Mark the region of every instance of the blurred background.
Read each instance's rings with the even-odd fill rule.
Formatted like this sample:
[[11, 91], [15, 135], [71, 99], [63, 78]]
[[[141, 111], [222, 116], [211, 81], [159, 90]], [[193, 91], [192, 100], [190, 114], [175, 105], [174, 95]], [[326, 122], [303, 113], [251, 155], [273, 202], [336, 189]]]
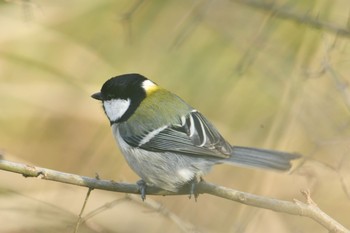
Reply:
[[[304, 200], [299, 190], [310, 190], [313, 199], [321, 209], [350, 229], [350, 103], [349, 80], [350, 74], [349, 21], [350, 3], [346, 0], [298, 0], [252, 1], [169, 0], [95, 1], [9, 0], [0, 2], [0, 152], [5, 159], [92, 177], [98, 173], [100, 178], [134, 183], [139, 179], [128, 167], [114, 142], [108, 122], [99, 103], [90, 98], [109, 77], [125, 73], [135, 72], [143, 74], [164, 87], [176, 93], [204, 114], [214, 123], [227, 140], [236, 145], [252, 146], [301, 153], [307, 159], [298, 163], [290, 174], [221, 165], [216, 167], [205, 177], [207, 181], [244, 191], [285, 200]], [[187, 196], [148, 196], [145, 205], [134, 199], [126, 199], [125, 194], [95, 190], [91, 194], [83, 216], [91, 216], [78, 228], [80, 232], [328, 232], [310, 219], [251, 207], [207, 195], [200, 195], [198, 201], [188, 200]], [[73, 232], [87, 189], [33, 178], [26, 179], [18, 174], [0, 171], [0, 232]], [[158, 211], [159, 205], [167, 211]]]

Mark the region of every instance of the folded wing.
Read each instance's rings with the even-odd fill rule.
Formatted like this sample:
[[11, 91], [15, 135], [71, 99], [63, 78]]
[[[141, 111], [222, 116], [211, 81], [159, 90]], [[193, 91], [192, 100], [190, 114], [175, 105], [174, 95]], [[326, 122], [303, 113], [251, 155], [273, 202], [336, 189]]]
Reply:
[[144, 134], [137, 136], [134, 135], [123, 139], [129, 144], [149, 151], [166, 152], [172, 152], [181, 153], [192, 156], [210, 156], [220, 158], [229, 158], [232, 152], [232, 147], [219, 133], [213, 125], [201, 114], [195, 110], [180, 119], [178, 124], [164, 126], [149, 132], [145, 132]]

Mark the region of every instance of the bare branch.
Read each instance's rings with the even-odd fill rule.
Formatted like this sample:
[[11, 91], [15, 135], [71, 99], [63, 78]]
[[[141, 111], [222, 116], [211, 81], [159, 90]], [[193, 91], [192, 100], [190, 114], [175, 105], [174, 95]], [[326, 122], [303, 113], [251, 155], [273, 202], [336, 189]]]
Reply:
[[[196, 187], [196, 192], [200, 194], [209, 194], [248, 205], [294, 215], [298, 215], [308, 217], [312, 219], [320, 224], [331, 232], [350, 232], [346, 228], [322, 211], [312, 200], [308, 191], [303, 191], [303, 195], [306, 197], [307, 203], [296, 200], [294, 202], [275, 199], [256, 195], [235, 190], [202, 181]], [[135, 184], [119, 183], [112, 181], [96, 179], [89, 177], [66, 173], [44, 168], [8, 161], [4, 160], [0, 160], [0, 170], [3, 170], [21, 174], [26, 177], [36, 177], [47, 180], [86, 187], [90, 189], [98, 189], [126, 193], [139, 193], [138, 186]], [[174, 193], [154, 187], [147, 187], [147, 195], [181, 195], [188, 194], [188, 190], [184, 190]]]

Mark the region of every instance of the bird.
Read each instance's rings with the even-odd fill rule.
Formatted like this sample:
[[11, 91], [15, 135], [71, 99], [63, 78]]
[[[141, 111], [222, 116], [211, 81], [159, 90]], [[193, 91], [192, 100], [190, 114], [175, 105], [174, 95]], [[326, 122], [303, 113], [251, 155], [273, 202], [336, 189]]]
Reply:
[[224, 138], [210, 121], [201, 113], [175, 94], [169, 91], [139, 73], [129, 73], [116, 76], [109, 79], [104, 83], [100, 91], [90, 96], [95, 99], [101, 101], [103, 109], [110, 123], [113, 135], [130, 168], [142, 179], [137, 182], [142, 199], [146, 199], [146, 187], [153, 186], [172, 192], [177, 192], [188, 185], [190, 195], [195, 195], [195, 186], [210, 170], [213, 165], [226, 164], [283, 171], [289, 171], [292, 165], [291, 161], [300, 157], [298, 153], [291, 153], [265, 149], [232, 145]]

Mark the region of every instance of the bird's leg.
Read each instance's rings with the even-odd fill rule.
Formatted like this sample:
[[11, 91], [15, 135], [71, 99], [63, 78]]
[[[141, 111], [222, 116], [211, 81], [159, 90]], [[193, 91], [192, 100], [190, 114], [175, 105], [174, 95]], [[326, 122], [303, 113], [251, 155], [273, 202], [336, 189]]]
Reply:
[[[195, 177], [197, 176], [193, 177], [191, 181], [189, 182], [190, 190], [189, 189], [190, 193], [189, 198], [190, 200], [193, 195], [196, 202], [199, 195], [196, 191], [196, 186], [199, 182], [197, 177]], [[202, 179], [200, 176], [200, 181], [202, 181]]]
[[140, 180], [136, 182], [138, 187], [139, 191], [140, 192], [142, 201], [144, 201], [146, 198], [146, 190], [147, 186], [145, 181], [141, 179], [142, 180]]

